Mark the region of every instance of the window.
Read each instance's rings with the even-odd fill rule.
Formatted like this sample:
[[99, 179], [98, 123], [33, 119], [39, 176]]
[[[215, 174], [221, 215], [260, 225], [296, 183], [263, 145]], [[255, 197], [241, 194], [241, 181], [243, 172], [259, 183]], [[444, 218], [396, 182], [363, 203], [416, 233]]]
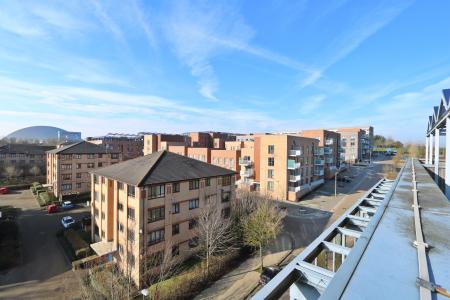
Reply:
[[198, 237], [194, 237], [193, 239], [189, 240], [188, 244], [190, 248], [194, 248], [198, 246], [199, 242], [198, 241]]
[[189, 190], [192, 190], [199, 189], [199, 180], [197, 179], [198, 180], [193, 180], [189, 181]]
[[95, 192], [94, 195], [94, 200], [97, 201], [100, 199], [99, 194], [99, 192]]
[[178, 214], [180, 211], [180, 207], [179, 203], [173, 203], [172, 206], [172, 214]]
[[191, 199], [193, 200], [189, 200], [189, 210], [195, 209], [199, 207], [199, 199]]
[[98, 158], [102, 158], [103, 156], [103, 154], [98, 154]]
[[155, 185], [150, 187], [149, 199], [160, 198], [160, 197], [164, 197], [165, 193], [165, 185], [163, 184], [159, 185]]
[[127, 240], [131, 242], [132, 243], [133, 243], [135, 239], [135, 235], [134, 230], [130, 229], [128, 229], [127, 232]]
[[105, 195], [103, 194], [101, 194], [101, 201], [104, 202], [105, 200]]
[[77, 179], [81, 179], [82, 177], [82, 173], [76, 173], [76, 177]]
[[70, 164], [61, 164], [61, 170], [70, 170], [72, 169], [72, 165]]
[[229, 218], [230, 216], [230, 209], [231, 208], [227, 207], [223, 209], [222, 210], [222, 217], [225, 218]]
[[222, 202], [229, 202], [230, 200], [230, 192], [222, 192]]
[[121, 182], [118, 182], [118, 188], [119, 190], [123, 190], [124, 186], [125, 185]]
[[180, 192], [180, 183], [178, 182], [174, 183], [172, 183], [172, 192], [175, 193]]
[[72, 174], [63, 174], [62, 177], [63, 180], [71, 180], [72, 178]]
[[118, 246], [119, 253], [123, 254], [124, 253], [124, 249], [122, 244], [119, 243]]
[[127, 195], [130, 197], [135, 197], [135, 186], [129, 185], [127, 185]]
[[81, 155], [79, 154], [75, 154], [74, 157], [76, 159], [81, 159]]
[[72, 188], [72, 184], [62, 184], [61, 186], [61, 190], [65, 191], [66, 190], [71, 190]]
[[148, 223], [155, 222], [161, 220], [165, 218], [165, 208], [164, 206], [156, 208], [148, 209]]
[[102, 167], [103, 165], [103, 163], [102, 162], [98, 162], [98, 167]]
[[267, 184], [267, 188], [269, 191], [273, 191], [274, 189], [274, 185], [273, 181], [268, 181]]
[[83, 164], [77, 163], [76, 165], [76, 169], [81, 169], [82, 165]]
[[172, 226], [172, 235], [174, 235], [179, 234], [180, 230], [179, 224], [175, 224], [173, 225]]
[[127, 215], [128, 219], [133, 220], [135, 219], [135, 210], [132, 208], [128, 208], [127, 211]]
[[101, 237], [104, 238], [105, 237], [105, 233], [102, 229], [101, 233]]
[[95, 168], [95, 163], [88, 163], [87, 166], [87, 168]]
[[231, 185], [231, 176], [224, 176], [222, 179], [222, 186], [227, 186]]
[[179, 246], [177, 245], [176, 245], [172, 247], [172, 257], [177, 256], [178, 256], [180, 252], [179, 250]]
[[192, 229], [196, 227], [197, 225], [197, 220], [195, 219], [190, 219], [189, 222], [189, 229]]
[[135, 258], [133, 254], [129, 251], [127, 253], [127, 258], [128, 264], [134, 265], [135, 263]]
[[272, 169], [268, 169], [268, 173], [267, 177], [269, 178], [273, 178], [274, 176], [274, 170]]
[[120, 223], [119, 222], [118, 227], [119, 232], [123, 232], [124, 231], [124, 227], [122, 223]]
[[118, 159], [119, 158], [119, 154], [115, 153], [114, 153], [112, 154], [111, 155], [111, 159]]
[[274, 154], [274, 145], [268, 145], [268, 154]]
[[160, 229], [149, 233], [149, 242], [147, 242], [151, 245], [157, 244], [158, 243], [164, 241], [164, 229]]
[[95, 158], [95, 154], [88, 154], [87, 157], [89, 159], [94, 159]]
[[273, 157], [269, 157], [268, 160], [268, 166], [274, 166], [274, 158]]
[[123, 209], [123, 205], [120, 201], [118, 204], [118, 210], [122, 211]]
[[104, 220], [105, 218], [105, 213], [103, 212], [101, 212], [101, 219]]
[[99, 211], [97, 208], [95, 209], [94, 210], [95, 217], [98, 217], [99, 215]]
[[205, 184], [206, 186], [210, 186], [211, 184], [211, 179], [210, 178], [206, 178], [205, 180]]
[[76, 187], [77, 189], [81, 189], [81, 183], [76, 183]]

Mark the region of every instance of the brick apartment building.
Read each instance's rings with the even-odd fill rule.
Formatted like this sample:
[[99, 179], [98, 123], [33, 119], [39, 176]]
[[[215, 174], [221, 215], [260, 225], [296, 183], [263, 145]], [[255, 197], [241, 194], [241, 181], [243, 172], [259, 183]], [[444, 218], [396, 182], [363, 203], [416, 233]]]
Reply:
[[217, 204], [224, 217], [229, 216], [230, 202], [235, 196], [233, 171], [222, 168], [167, 151], [162, 151], [93, 171], [92, 176], [92, 237], [97, 242], [91, 246], [100, 255], [112, 254], [119, 267], [124, 271], [128, 270], [137, 286], [142, 287], [145, 280], [141, 274], [148, 271], [145, 261], [146, 257], [155, 257], [169, 250], [172, 258], [183, 260], [195, 254], [197, 245], [195, 234], [196, 219], [204, 206], [209, 201]]
[[54, 146], [46, 146], [31, 144], [8, 144], [0, 147], [0, 176], [4, 174], [4, 169], [8, 166], [14, 166], [18, 173], [16, 174], [22, 173], [22, 175], [30, 175], [30, 169], [37, 165], [42, 174], [46, 174], [46, 170], [47, 160], [46, 152], [55, 148]]
[[374, 129], [370, 125], [365, 127], [355, 127], [343, 128], [329, 129], [330, 131], [334, 131], [340, 133], [341, 137], [341, 161], [351, 162], [352, 163], [365, 160], [370, 160], [373, 147], [373, 139]]
[[101, 146], [86, 141], [82, 141], [73, 144], [65, 145], [47, 152], [47, 184], [51, 184], [54, 195], [61, 198], [84, 193], [90, 192], [91, 188], [91, 181], [89, 171], [108, 166], [121, 161], [121, 153], [108, 150]]
[[322, 129], [318, 129], [316, 130], [304, 130], [300, 132], [300, 135], [304, 137], [314, 138], [319, 141], [319, 148], [316, 149], [316, 159], [323, 161], [323, 169], [321, 164], [315, 165], [315, 171], [320, 174], [323, 171], [325, 179], [329, 179], [333, 178], [340, 165], [340, 135], [339, 133]]
[[87, 141], [104, 147], [110, 152], [118, 152], [122, 153], [122, 160], [126, 160], [135, 158], [143, 155], [144, 139], [143, 135], [134, 135], [112, 134], [107, 135], [98, 137], [88, 137]]
[[185, 135], [175, 134], [145, 134], [144, 137], [144, 155], [147, 155], [156, 152], [164, 150], [168, 150], [169, 146], [188, 146], [190, 143], [190, 137]]

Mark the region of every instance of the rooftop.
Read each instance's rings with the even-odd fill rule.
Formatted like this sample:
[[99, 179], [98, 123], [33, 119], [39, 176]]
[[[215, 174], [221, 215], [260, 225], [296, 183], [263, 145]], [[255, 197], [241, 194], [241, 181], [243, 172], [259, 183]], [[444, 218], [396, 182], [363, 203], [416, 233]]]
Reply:
[[32, 144], [8, 144], [0, 147], [0, 153], [17, 153], [24, 154], [41, 155], [46, 153], [46, 151], [56, 148], [53, 146], [47, 146]]
[[[320, 299], [421, 299], [420, 295], [427, 294], [432, 298], [430, 291], [417, 286], [416, 282], [418, 278], [442, 285], [447, 288], [450, 281], [450, 273], [448, 269], [448, 263], [450, 244], [450, 203], [419, 162], [409, 160], [394, 183], [380, 183], [333, 224], [255, 296], [254, 299], [275, 299], [274, 295], [278, 295], [290, 287], [291, 298]], [[317, 251], [320, 245], [333, 253], [333, 263], [337, 255], [342, 255], [342, 264], [333, 265], [332, 271], [317, 263]], [[424, 242], [431, 247], [425, 254], [427, 259], [418, 259], [418, 251], [414, 244], [421, 244], [417, 229], [420, 225]], [[337, 232], [354, 237], [356, 241], [353, 246], [340, 244], [333, 232]], [[412, 164], [414, 164], [418, 195], [416, 199], [420, 207], [419, 222], [412, 206], [415, 201]], [[423, 267], [427, 268], [428, 278], [424, 278]], [[419, 272], [419, 264], [423, 270]], [[348, 224], [353, 226], [345, 229]]]
[[91, 173], [106, 177], [133, 185], [138, 186], [168, 182], [172, 182], [211, 177], [230, 175], [236, 174], [234, 171], [223, 168], [197, 160], [166, 151], [161, 151], [102, 168], [96, 170]]
[[48, 151], [47, 153], [60, 154], [97, 154], [116, 153], [120, 153], [116, 151], [110, 151], [107, 149], [101, 146], [85, 141], [75, 143], [66, 145], [59, 148]]

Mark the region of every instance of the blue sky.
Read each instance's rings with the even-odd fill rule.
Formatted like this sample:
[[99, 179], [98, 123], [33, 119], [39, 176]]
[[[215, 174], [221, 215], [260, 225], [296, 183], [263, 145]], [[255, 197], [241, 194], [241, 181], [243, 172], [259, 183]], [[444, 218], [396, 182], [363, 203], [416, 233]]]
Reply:
[[84, 136], [104, 134], [110, 132], [134, 133], [139, 131], [180, 132], [200, 130], [214, 130], [240, 132], [289, 131], [310, 128], [363, 125], [374, 125], [376, 133], [408, 141], [422, 141], [432, 106], [438, 105], [442, 88], [450, 88], [450, 26], [448, 21], [449, 1], [345, 1], [255, 1], [87, 1], [0, 1], [0, 137], [22, 127], [34, 125], [51, 125], [82, 132]]

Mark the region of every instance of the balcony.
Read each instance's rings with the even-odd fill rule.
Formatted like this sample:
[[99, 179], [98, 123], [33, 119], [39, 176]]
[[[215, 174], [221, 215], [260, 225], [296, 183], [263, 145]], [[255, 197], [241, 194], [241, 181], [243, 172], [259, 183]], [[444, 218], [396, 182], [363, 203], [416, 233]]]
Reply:
[[328, 145], [333, 145], [334, 141], [333, 139], [326, 139], [325, 144], [325, 145], [330, 146]]
[[301, 189], [301, 187], [299, 186], [294, 187], [290, 186], [288, 188], [289, 193], [290, 192], [299, 192]]
[[293, 149], [289, 150], [288, 154], [290, 155], [288, 156], [297, 157], [302, 155], [302, 153], [301, 149], [297, 148], [298, 149]]
[[334, 160], [333, 157], [328, 157], [330, 158], [326, 158], [326, 163], [329, 164], [333, 164]]
[[314, 155], [318, 156], [320, 155], [324, 155], [324, 148], [316, 148], [314, 151]]
[[239, 165], [244, 166], [250, 166], [252, 163], [250, 159], [240, 158], [239, 161]]
[[317, 176], [323, 176], [324, 174], [324, 170], [314, 170], [314, 175]]
[[289, 178], [289, 182], [299, 182], [301, 179], [301, 175], [290, 175]]
[[324, 160], [322, 159], [315, 159], [314, 162], [315, 165], [324, 165]]
[[240, 176], [245, 177], [249, 177], [253, 176], [254, 172], [252, 168], [250, 169], [245, 169], [240, 171]]
[[288, 164], [287, 168], [290, 170], [295, 170], [300, 168], [301, 167], [301, 163], [300, 162], [296, 162], [293, 160], [288, 160]]
[[332, 149], [333, 151], [333, 149], [329, 147], [324, 147], [324, 153], [325, 155], [329, 155], [333, 153]]

